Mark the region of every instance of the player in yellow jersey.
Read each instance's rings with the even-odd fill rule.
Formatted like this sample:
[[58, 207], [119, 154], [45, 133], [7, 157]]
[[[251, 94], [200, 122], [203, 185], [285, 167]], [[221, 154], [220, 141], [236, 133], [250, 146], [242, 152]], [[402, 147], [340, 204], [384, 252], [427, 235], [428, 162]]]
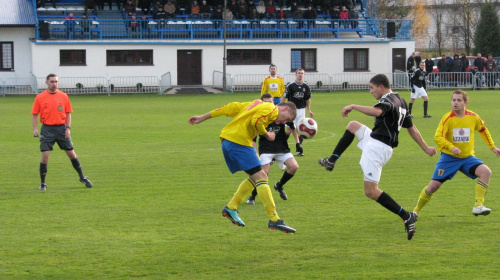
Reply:
[[480, 215], [488, 215], [492, 210], [483, 206], [485, 196], [489, 187], [489, 182], [491, 174], [491, 170], [482, 161], [475, 157], [474, 152], [474, 130], [478, 131], [480, 136], [489, 148], [498, 156], [500, 156], [500, 150], [496, 148], [490, 133], [483, 121], [477, 114], [465, 108], [468, 103], [468, 94], [460, 89], [452, 93], [451, 105], [453, 110], [445, 114], [441, 120], [435, 134], [434, 139], [442, 153], [440, 158], [436, 166], [430, 183], [421, 191], [420, 196], [414, 211], [419, 214], [428, 201], [429, 202], [433, 195], [445, 181], [451, 180], [458, 171], [473, 179], [480, 177], [475, 185], [476, 193], [476, 198], [472, 213], [477, 216]]
[[276, 104], [280, 103], [282, 98], [285, 91], [285, 85], [283, 80], [280, 76], [276, 74], [277, 72], [277, 66], [273, 64], [271, 64], [269, 68], [270, 75], [265, 78], [262, 84], [261, 92], [261, 96], [262, 95], [266, 93], [270, 93], [273, 97], [273, 101], [275, 105]]
[[250, 102], [233, 102], [211, 111], [200, 116], [193, 116], [188, 120], [189, 124], [197, 124], [214, 117], [225, 116], [233, 117], [233, 120], [223, 128], [220, 136], [224, 158], [229, 169], [233, 174], [238, 171], [243, 170], [250, 176], [243, 181], [230, 201], [222, 210], [222, 215], [238, 226], [245, 226], [245, 224], [240, 218], [237, 211], [238, 206], [243, 200], [254, 188], [257, 189], [258, 195], [262, 201], [270, 219], [268, 226], [271, 230], [278, 229], [287, 233], [294, 233], [296, 230], [288, 226], [278, 216], [275, 205], [268, 182], [267, 174], [263, 170], [255, 149], [252, 145], [252, 139], [259, 135], [266, 138], [270, 141], [274, 141], [275, 137], [275, 132], [267, 132], [266, 128], [272, 121], [280, 125], [294, 120], [296, 113], [296, 108], [294, 104], [290, 102], [281, 103], [276, 106], [271, 103], [262, 101], [258, 99]]

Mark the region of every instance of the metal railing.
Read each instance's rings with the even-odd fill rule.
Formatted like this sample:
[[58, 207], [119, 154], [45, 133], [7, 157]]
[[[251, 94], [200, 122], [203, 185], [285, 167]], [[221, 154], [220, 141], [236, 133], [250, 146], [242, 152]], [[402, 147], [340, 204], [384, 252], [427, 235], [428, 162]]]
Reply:
[[[206, 40], [220, 40], [224, 38], [224, 21], [220, 20], [163, 20], [103, 19], [99, 18], [89, 19], [78, 19], [69, 24], [62, 18], [46, 16], [38, 20], [36, 38], [40, 40], [114, 40], [118, 39], [149, 40], [153, 39]], [[357, 36], [361, 38], [368, 36], [379, 38], [388, 38], [387, 29], [388, 22], [395, 23], [397, 36], [393, 39], [411, 39], [411, 20], [361, 19], [338, 20], [328, 19], [304, 20], [290, 19], [282, 20], [226, 20], [226, 39], [233, 40], [292, 39], [334, 39], [343, 37], [343, 34], [351, 34], [345, 36]]]
[[165, 92], [172, 87], [171, 82], [171, 74], [172, 73], [168, 72], [164, 74], [160, 77], [160, 80], [159, 93], [163, 93]]
[[[223, 72], [218, 71], [214, 71], [212, 74], [212, 87], [215, 88], [219, 89], [223, 89], [223, 80], [224, 76]], [[226, 90], [231, 90], [233, 87], [233, 82], [231, 78], [231, 74], [226, 73]]]

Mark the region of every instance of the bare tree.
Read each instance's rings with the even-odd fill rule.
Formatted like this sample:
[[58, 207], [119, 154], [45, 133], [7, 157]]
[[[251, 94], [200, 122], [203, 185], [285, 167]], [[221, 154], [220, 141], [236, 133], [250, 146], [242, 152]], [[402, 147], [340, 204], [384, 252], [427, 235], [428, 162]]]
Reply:
[[445, 0], [431, 0], [431, 6], [429, 10], [434, 22], [434, 26], [433, 30], [428, 30], [430, 40], [429, 44], [429, 48], [437, 51], [438, 55], [442, 54], [444, 51], [444, 46], [448, 39], [446, 35], [446, 25], [445, 21], [446, 17], [446, 10], [444, 6], [447, 1]]

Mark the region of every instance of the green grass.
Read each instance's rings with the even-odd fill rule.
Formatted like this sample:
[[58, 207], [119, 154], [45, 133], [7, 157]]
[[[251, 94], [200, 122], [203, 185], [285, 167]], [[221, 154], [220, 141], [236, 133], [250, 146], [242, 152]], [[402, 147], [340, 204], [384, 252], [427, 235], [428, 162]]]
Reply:
[[[273, 190], [279, 215], [298, 233], [289, 235], [267, 229], [267, 216], [259, 199], [254, 207], [243, 203], [238, 210], [247, 227], [236, 227], [221, 216], [221, 211], [245, 176], [241, 171], [232, 176], [223, 161], [218, 134], [229, 118], [221, 117], [193, 126], [187, 124], [188, 117], [201, 114], [232, 101], [245, 101], [258, 98], [258, 93], [168, 96], [146, 95], [118, 96], [73, 96], [72, 137], [84, 170], [95, 186], [88, 190], [80, 182], [66, 155], [56, 147], [50, 158], [46, 192], [38, 191], [40, 154], [38, 140], [32, 136], [30, 111], [34, 96], [0, 98], [1, 133], [0, 138], [0, 279], [412, 279], [496, 279], [500, 273], [498, 262], [500, 219], [499, 160], [477, 136], [476, 153], [494, 171], [485, 205], [495, 210], [488, 217], [476, 217], [471, 214], [474, 198], [474, 181], [460, 174], [444, 185], [424, 210], [417, 224], [417, 233], [412, 241], [406, 240], [403, 223], [398, 217], [364, 196], [359, 161], [360, 151], [354, 144], [347, 150], [332, 174], [317, 165], [317, 159], [329, 155], [350, 120], [358, 120], [371, 127], [374, 119], [353, 111], [348, 118], [341, 118], [341, 107], [351, 103], [371, 105], [377, 103], [368, 92], [344, 93], [314, 93], [312, 107], [320, 130], [316, 137], [304, 143], [305, 156], [297, 159], [300, 166], [298, 173], [286, 186], [289, 200], [284, 202]], [[412, 210], [423, 187], [428, 183], [438, 156], [428, 157], [402, 130], [399, 146], [384, 169], [380, 187], [408, 210]], [[450, 91], [430, 91], [430, 112], [432, 119], [422, 119], [422, 100], [417, 100], [414, 107], [415, 123], [428, 143], [434, 146], [433, 135], [441, 116], [450, 109]], [[500, 141], [499, 91], [470, 92], [470, 109], [480, 114], [496, 140]], [[270, 176], [271, 185], [279, 179], [282, 172], [273, 165]], [[401, 94], [409, 100], [409, 92]]]

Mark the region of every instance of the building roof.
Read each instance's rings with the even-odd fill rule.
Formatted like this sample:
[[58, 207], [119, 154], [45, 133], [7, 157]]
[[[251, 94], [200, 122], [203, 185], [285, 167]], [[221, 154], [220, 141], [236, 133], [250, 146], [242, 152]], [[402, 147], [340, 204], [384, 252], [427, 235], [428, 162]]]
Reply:
[[0, 10], [0, 26], [4, 27], [7, 26], [17, 26], [21, 27], [26, 26], [32, 26], [36, 25], [36, 18], [32, 0], [10, 0], [8, 1], [3, 1]]

